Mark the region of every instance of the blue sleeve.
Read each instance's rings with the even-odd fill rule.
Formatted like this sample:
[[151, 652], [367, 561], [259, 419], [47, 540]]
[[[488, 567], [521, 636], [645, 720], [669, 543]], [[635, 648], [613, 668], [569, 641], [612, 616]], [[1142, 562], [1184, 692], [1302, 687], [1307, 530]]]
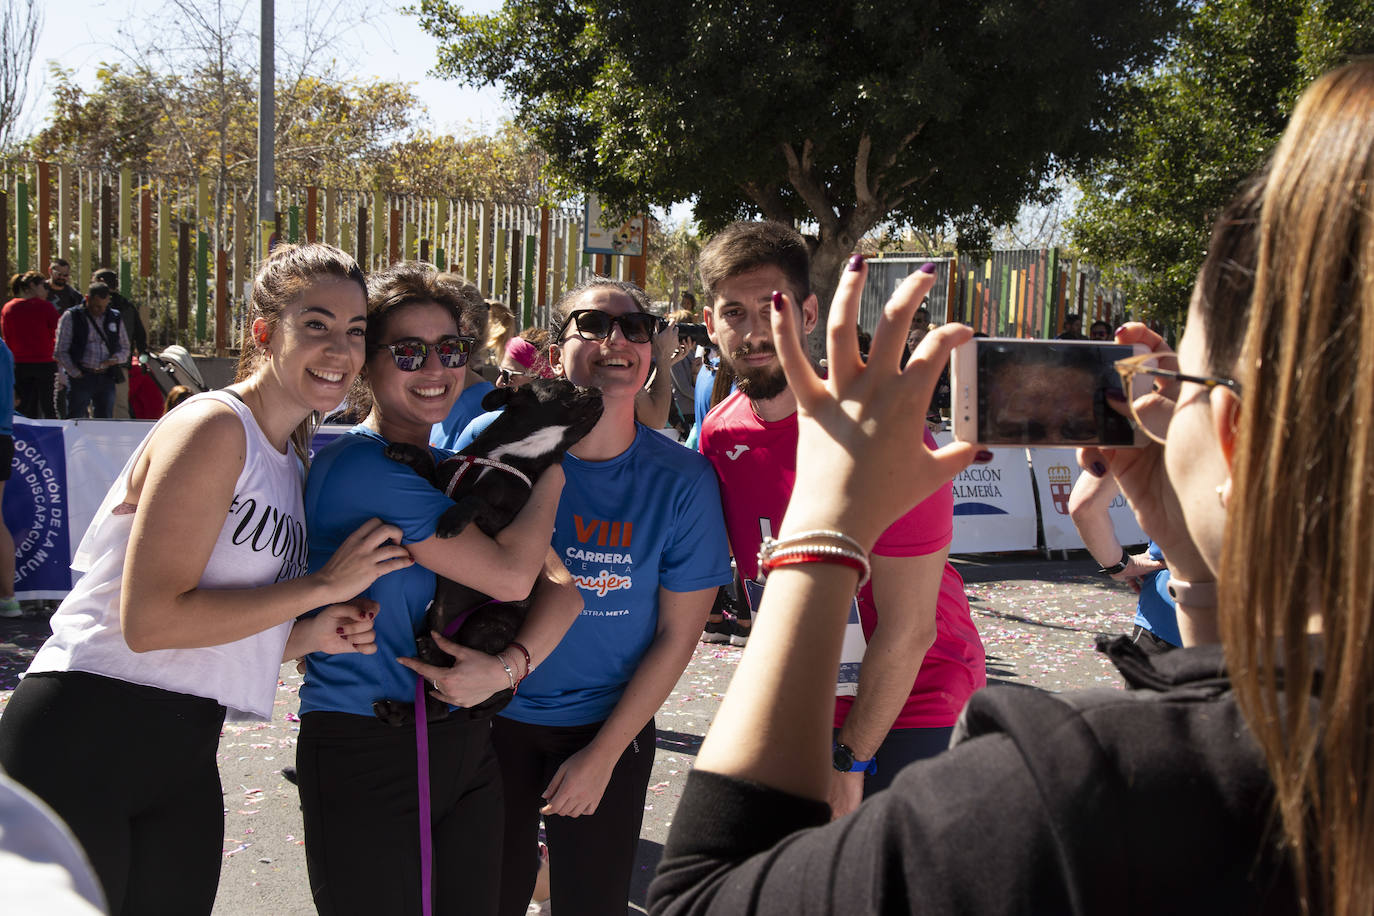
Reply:
[[693, 452], [686, 452], [694, 459], [689, 468], [683, 469], [686, 482], [677, 495], [677, 515], [660, 559], [660, 585], [670, 591], [685, 592], [725, 585], [731, 580], [729, 549], [716, 474], [708, 461]]
[[448, 416], [443, 420], [433, 426], [430, 437], [430, 445], [447, 450], [455, 450], [457, 439], [472, 419], [483, 414], [481, 403], [486, 394], [495, 389], [491, 383], [483, 381], [469, 384], [456, 401]]
[[336, 546], [366, 520], [375, 517], [402, 528], [404, 543], [420, 542], [434, 535], [440, 516], [453, 504], [428, 482], [400, 463], [386, 458], [380, 441], [346, 433], [321, 452], [309, 474], [306, 491], [306, 513], [310, 521], [312, 541]]
[[454, 452], [460, 452], [471, 444], [473, 440], [490, 426], [501, 413], [500, 410], [482, 414], [473, 419], [456, 439], [453, 448]]
[[704, 365], [699, 371], [696, 381], [694, 402], [695, 410], [695, 423], [699, 428], [710, 407], [711, 394], [714, 383], [715, 374], [708, 366]]
[[7, 434], [12, 433], [12, 423], [14, 411], [14, 360], [11, 352], [4, 342], [0, 339], [0, 431]]

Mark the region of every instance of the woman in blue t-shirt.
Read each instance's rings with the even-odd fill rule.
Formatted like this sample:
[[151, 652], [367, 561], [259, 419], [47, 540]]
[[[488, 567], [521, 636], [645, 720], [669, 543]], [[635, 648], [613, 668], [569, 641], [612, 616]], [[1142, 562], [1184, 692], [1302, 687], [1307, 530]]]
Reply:
[[[367, 356], [362, 372], [365, 420], [319, 452], [308, 480], [305, 503], [312, 566], [330, 554], [336, 541], [362, 520], [376, 515], [399, 527], [415, 566], [377, 579], [365, 595], [379, 603], [375, 626], [378, 651], [364, 664], [338, 664], [333, 656], [310, 655], [301, 694], [302, 726], [297, 756], [309, 874], [314, 901], [321, 914], [419, 913], [424, 882], [419, 798], [427, 791], [432, 834], [434, 913], [494, 914], [500, 868], [500, 777], [490, 743], [490, 720], [467, 710], [526, 674], [552, 650], [582, 606], [579, 596], [547, 548], [564, 475], [556, 465], [540, 476], [522, 513], [493, 540], [472, 525], [451, 539], [436, 536], [437, 521], [452, 502], [406, 466], [384, 457], [388, 442], [427, 447], [432, 426], [447, 415], [465, 382], [465, 363], [474, 341], [459, 330], [476, 322], [466, 312], [484, 307], [475, 286], [427, 265], [404, 262], [371, 276], [368, 286]], [[437, 644], [456, 659], [453, 668], [434, 668], [411, 659], [435, 589], [437, 573], [504, 601], [523, 598], [535, 587], [535, 603], [511, 647], [496, 656], [469, 650], [438, 635]], [[372, 702], [382, 699], [414, 701], [418, 675], [430, 681], [429, 693], [452, 707], [445, 719], [428, 722], [429, 779], [423, 786], [417, 778], [416, 730], [388, 725], [373, 715]]]
[[690, 658], [717, 590], [731, 575], [716, 475], [702, 456], [635, 422], [635, 400], [650, 367], [652, 335], [662, 326], [638, 286], [595, 277], [566, 294], [555, 307], [550, 362], [557, 372], [577, 384], [601, 389], [605, 412], [592, 432], [571, 449], [563, 464], [568, 481], [559, 504], [552, 545], [579, 587], [585, 608], [545, 663], [537, 668], [494, 722], [493, 733], [505, 787], [505, 851], [502, 864], [501, 914], [524, 914], [535, 882], [538, 821], [544, 815], [550, 854], [552, 890], [560, 916], [600, 916], [625, 910], [655, 745], [654, 713], [668, 696]]

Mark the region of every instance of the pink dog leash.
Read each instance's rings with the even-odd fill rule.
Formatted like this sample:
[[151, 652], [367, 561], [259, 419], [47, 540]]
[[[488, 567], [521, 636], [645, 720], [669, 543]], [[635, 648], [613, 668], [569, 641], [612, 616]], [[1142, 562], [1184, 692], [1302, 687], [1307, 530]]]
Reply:
[[[430, 780], [428, 752], [427, 717], [425, 710], [425, 678], [417, 676], [415, 699], [418, 797], [419, 808], [422, 896], [422, 916], [432, 916], [432, 864], [433, 855]], [[451, 640], [469, 616], [478, 609], [495, 601], [491, 599], [463, 612], [446, 627], [442, 635]]]
[[[422, 916], [432, 916], [432, 866], [433, 852], [427, 726], [427, 716], [425, 712], [425, 678], [417, 676], [415, 695], [417, 766], [421, 854]], [[533, 484], [528, 476], [516, 468], [494, 459], [464, 455], [456, 455], [463, 463], [463, 467], [454, 474], [444, 492], [450, 499], [458, 483], [474, 465], [500, 469], [515, 476], [532, 489]], [[469, 616], [478, 609], [497, 602], [492, 598], [463, 612], [450, 622], [442, 634], [445, 638], [452, 639]]]

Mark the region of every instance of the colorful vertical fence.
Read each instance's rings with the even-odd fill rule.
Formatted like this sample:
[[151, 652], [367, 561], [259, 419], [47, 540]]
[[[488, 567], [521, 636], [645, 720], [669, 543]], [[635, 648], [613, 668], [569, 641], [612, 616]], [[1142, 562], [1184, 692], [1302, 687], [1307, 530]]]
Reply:
[[580, 210], [395, 194], [384, 188], [352, 190], [305, 187], [278, 187], [279, 212], [267, 235], [258, 237], [255, 187], [220, 183], [207, 173], [188, 183], [129, 170], [105, 170], [55, 163], [10, 160], [0, 163], [0, 266], [5, 274], [46, 267], [56, 257], [72, 262], [73, 282], [81, 288], [94, 270], [107, 266], [119, 273], [122, 292], [144, 304], [145, 317], [156, 344], [179, 342], [227, 349], [240, 340], [253, 266], [268, 243], [322, 240], [352, 253], [368, 271], [398, 260], [421, 258], [466, 275], [489, 297], [504, 300], [524, 322], [547, 322], [551, 304], [590, 268], [580, 249], [583, 235]]
[[1128, 318], [1125, 297], [1121, 289], [1106, 284], [1100, 270], [1055, 248], [1010, 250], [942, 257], [908, 256], [870, 258], [869, 277], [861, 302], [860, 325], [871, 330], [875, 326], [883, 305], [901, 280], [928, 260], [937, 263], [937, 281], [927, 301], [933, 322], [959, 321], [970, 324], [976, 331], [993, 336], [1048, 339], [1062, 333], [1065, 314], [1077, 312], [1082, 317], [1084, 334], [1093, 321], [1101, 319], [1116, 327]]

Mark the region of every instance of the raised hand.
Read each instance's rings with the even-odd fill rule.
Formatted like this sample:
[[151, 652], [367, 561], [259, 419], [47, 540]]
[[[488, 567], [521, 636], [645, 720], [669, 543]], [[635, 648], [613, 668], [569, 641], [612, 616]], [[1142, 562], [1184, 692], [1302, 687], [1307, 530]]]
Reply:
[[900, 364], [908, 326], [923, 297], [934, 286], [935, 276], [923, 270], [912, 274], [893, 292], [876, 327], [867, 362], [860, 358], [857, 335], [859, 302], [867, 270], [861, 256], [855, 256], [842, 276], [831, 307], [827, 329], [829, 378], [822, 378], [807, 359], [798, 328], [798, 311], [785, 294], [774, 293], [773, 336], [778, 356], [799, 406], [796, 491], [808, 496], [790, 503], [780, 534], [816, 527], [842, 530], [868, 549], [889, 524], [973, 462], [975, 446], [957, 442], [931, 452], [924, 443], [924, 420], [933, 390], [953, 347], [971, 338], [971, 328], [947, 323], [928, 334], [904, 367]]

